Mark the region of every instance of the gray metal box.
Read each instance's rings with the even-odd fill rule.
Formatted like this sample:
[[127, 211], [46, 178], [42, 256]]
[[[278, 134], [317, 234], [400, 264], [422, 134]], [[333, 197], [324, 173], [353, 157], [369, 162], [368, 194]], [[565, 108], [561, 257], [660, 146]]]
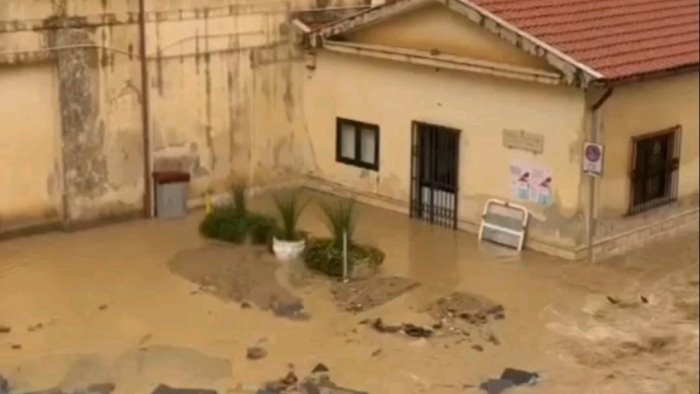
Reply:
[[168, 183], [156, 184], [156, 217], [162, 219], [183, 217], [187, 215], [187, 206], [188, 184], [187, 182], [179, 182], [175, 183]]

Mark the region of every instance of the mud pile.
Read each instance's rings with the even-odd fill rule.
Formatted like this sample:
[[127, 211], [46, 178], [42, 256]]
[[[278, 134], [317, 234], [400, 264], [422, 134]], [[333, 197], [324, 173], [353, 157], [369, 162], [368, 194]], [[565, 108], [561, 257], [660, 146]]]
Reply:
[[370, 279], [354, 282], [336, 284], [331, 290], [334, 300], [339, 307], [344, 310], [354, 312], [360, 312], [372, 309], [378, 306], [382, 305], [419, 286], [418, 282], [410, 279], [398, 277], [375, 277]]
[[169, 269], [174, 273], [190, 281], [199, 285], [199, 290], [192, 293], [200, 291], [213, 294], [221, 298], [238, 302], [244, 307], [248, 307], [253, 304], [262, 310], [269, 310], [280, 316], [295, 319], [305, 319], [309, 316], [305, 313], [302, 300], [280, 284], [276, 277], [276, 272], [281, 265], [263, 247], [231, 246], [214, 244], [195, 249], [180, 251], [168, 263]]

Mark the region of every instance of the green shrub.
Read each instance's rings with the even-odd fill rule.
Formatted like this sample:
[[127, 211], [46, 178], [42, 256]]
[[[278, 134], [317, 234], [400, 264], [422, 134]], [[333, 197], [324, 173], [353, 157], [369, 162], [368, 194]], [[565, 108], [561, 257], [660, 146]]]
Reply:
[[224, 207], [216, 207], [212, 212], [208, 214], [200, 224], [199, 230], [202, 235], [208, 238], [218, 238], [223, 225], [228, 222], [235, 221], [238, 216], [233, 208], [228, 206]]
[[234, 206], [216, 207], [214, 211], [207, 215], [201, 223], [199, 229], [201, 234], [205, 237], [236, 243], [243, 243], [249, 241], [256, 244], [265, 244], [271, 237], [273, 232], [276, 227], [276, 222], [274, 218], [266, 215], [251, 213], [246, 211], [241, 213], [240, 209]]
[[241, 180], [233, 182], [231, 189], [231, 194], [234, 210], [240, 215], [244, 215], [248, 212], [247, 207], [247, 199], [246, 195], [247, 185], [245, 181]]
[[[338, 247], [335, 239], [319, 239], [313, 238], [308, 240], [303, 256], [302, 256], [308, 268], [316, 270], [333, 277], [342, 277], [343, 273], [343, 251], [342, 246]], [[377, 267], [383, 263], [385, 255], [382, 251], [375, 247], [364, 245], [353, 244], [349, 246], [348, 255], [348, 270], [350, 274], [356, 265], [363, 264], [367, 264], [373, 267]]]
[[279, 230], [278, 235], [281, 239], [289, 241], [295, 241], [301, 239], [302, 235], [297, 228], [299, 217], [308, 203], [308, 200], [302, 200], [299, 189], [278, 193], [273, 196], [274, 202], [279, 214], [283, 226]]
[[244, 243], [246, 241], [248, 234], [248, 222], [247, 217], [243, 216], [237, 215], [222, 223], [219, 229], [219, 233], [216, 238], [226, 241], [238, 244]]
[[325, 217], [325, 223], [332, 237], [336, 247], [342, 247], [344, 232], [347, 236], [347, 242], [351, 246], [356, 223], [356, 217], [355, 200], [339, 200], [334, 203], [321, 203], [321, 207]]
[[272, 217], [259, 214], [249, 214], [249, 233], [251, 237], [251, 241], [255, 244], [265, 244], [271, 239], [276, 227], [276, 220]]

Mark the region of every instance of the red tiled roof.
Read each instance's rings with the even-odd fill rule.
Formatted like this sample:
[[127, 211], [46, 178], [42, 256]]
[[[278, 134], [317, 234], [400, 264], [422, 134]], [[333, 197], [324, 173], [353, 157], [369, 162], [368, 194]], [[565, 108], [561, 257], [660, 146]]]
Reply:
[[619, 79], [693, 66], [699, 64], [699, 52], [698, 29], [700, 0], [469, 0], [464, 3], [471, 3], [501, 19], [599, 73], [606, 79]]

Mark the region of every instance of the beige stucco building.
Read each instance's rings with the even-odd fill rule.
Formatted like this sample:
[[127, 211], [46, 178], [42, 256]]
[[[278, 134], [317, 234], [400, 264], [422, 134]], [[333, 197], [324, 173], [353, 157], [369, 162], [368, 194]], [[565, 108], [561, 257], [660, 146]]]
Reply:
[[[546, 37], [564, 37], [559, 48], [573, 48], [567, 53], [526, 29], [528, 2], [519, 2], [518, 20], [511, 25], [498, 16], [510, 12], [505, 8], [492, 12], [478, 1], [403, 1], [373, 9], [309, 32], [305, 93], [305, 115], [318, 165], [311, 175], [318, 187], [349, 189], [359, 193], [368, 201], [435, 222], [475, 231], [480, 223], [485, 201], [494, 198], [524, 205], [531, 212], [527, 247], [572, 259], [583, 258], [592, 244], [597, 258], [619, 252], [697, 220], [698, 184], [698, 97], [697, 36], [686, 57], [665, 54], [671, 61], [654, 63], [633, 50], [649, 51], [652, 47], [626, 42], [624, 33], [616, 43], [603, 33], [585, 32], [567, 27], [574, 21], [558, 21], [557, 13], [546, 9], [534, 10], [539, 23], [551, 14]], [[585, 141], [601, 143], [605, 148], [603, 174], [593, 179], [581, 171]], [[663, 46], [677, 45], [671, 37], [665, 44], [651, 42], [663, 56]], [[518, 182], [518, 177], [529, 176], [529, 182]], [[429, 144], [436, 134], [437, 145]], [[628, 35], [637, 31], [630, 25]], [[697, 5], [688, 12], [697, 13]], [[682, 44], [687, 36], [677, 38]]]
[[[674, 22], [652, 24], [656, 30], [615, 26], [615, 18], [595, 22], [593, 1], [539, 8], [530, 0], [491, 2], [483, 0], [402, 0], [369, 8], [376, 1], [145, 0], [142, 14], [139, 0], [7, 0], [0, 3], [0, 120], [5, 138], [1, 148], [0, 237], [39, 229], [62, 228], [152, 213], [151, 171], [180, 170], [191, 173], [190, 203], [196, 207], [207, 192], [225, 194], [233, 177], [246, 177], [256, 188], [294, 183], [332, 192], [356, 194], [361, 200], [473, 232], [478, 227], [485, 201], [495, 198], [527, 206], [531, 216], [526, 247], [573, 259], [585, 257], [590, 244], [601, 258], [698, 220], [698, 104], [697, 37], [691, 39], [682, 24], [698, 14], [696, 2]], [[585, 141], [601, 142], [605, 149], [603, 174], [593, 180], [582, 172]], [[617, 18], [639, 18], [638, 25], [665, 5], [657, 0], [640, 13], [620, 5]], [[633, 168], [641, 163], [655, 171]]]

